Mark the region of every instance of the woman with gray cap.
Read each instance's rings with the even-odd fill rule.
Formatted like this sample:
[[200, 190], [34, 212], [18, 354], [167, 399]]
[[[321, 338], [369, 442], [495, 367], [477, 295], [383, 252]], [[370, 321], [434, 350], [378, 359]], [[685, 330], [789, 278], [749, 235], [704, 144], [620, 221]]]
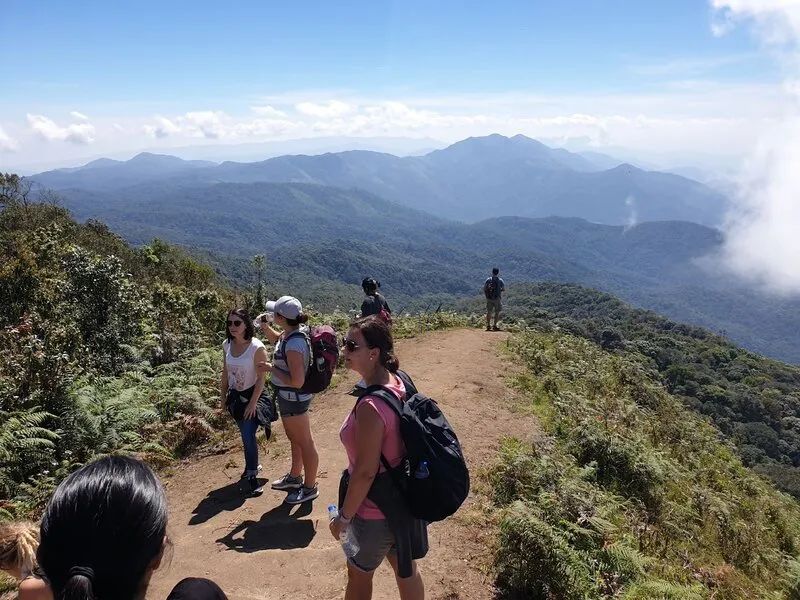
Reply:
[[286, 502], [290, 504], [299, 504], [316, 499], [319, 493], [316, 481], [319, 459], [311, 430], [308, 412], [313, 395], [301, 391], [312, 359], [311, 345], [306, 328], [302, 327], [309, 319], [302, 311], [302, 304], [292, 296], [284, 296], [275, 301], [266, 302], [266, 311], [274, 313], [273, 323], [277, 329], [262, 322], [262, 330], [269, 341], [275, 345], [273, 361], [265, 364], [276, 398], [282, 422], [291, 446], [291, 471], [271, 484], [272, 489], [289, 491]]

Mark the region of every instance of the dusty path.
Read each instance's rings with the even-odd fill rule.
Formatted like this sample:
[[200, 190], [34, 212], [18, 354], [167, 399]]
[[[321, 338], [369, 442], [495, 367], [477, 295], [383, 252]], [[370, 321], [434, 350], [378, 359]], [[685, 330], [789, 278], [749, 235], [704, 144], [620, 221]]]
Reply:
[[[346, 393], [359, 377], [348, 373], [336, 388], [316, 398], [311, 412], [312, 426], [320, 455], [320, 498], [311, 504], [291, 508], [282, 502], [286, 494], [266, 488], [261, 498], [245, 498], [238, 488], [243, 461], [239, 444], [226, 454], [205, 458], [187, 465], [167, 480], [170, 506], [170, 535], [174, 544], [172, 560], [154, 576], [147, 598], [164, 599], [173, 585], [185, 576], [206, 576], [218, 582], [231, 599], [342, 599], [346, 572], [343, 553], [327, 529], [327, 506], [336, 501], [338, 477], [347, 460], [338, 439], [339, 427], [354, 401]], [[498, 439], [506, 434], [527, 438], [534, 435], [535, 422], [508, 409], [510, 394], [502, 380], [508, 372], [497, 351], [505, 335], [475, 329], [433, 333], [396, 344], [402, 367], [411, 374], [420, 390], [439, 401], [462, 442], [476, 484], [479, 470], [493, 463]], [[454, 518], [432, 525], [429, 531], [431, 550], [421, 564], [429, 600], [480, 600], [492, 598], [491, 580], [481, 570], [488, 556], [482, 529], [469, 518], [473, 496]], [[277, 439], [260, 448], [261, 477], [273, 479], [288, 471], [290, 460], [287, 441], [280, 425], [276, 424]], [[399, 598], [390, 567], [384, 563], [375, 575], [375, 600]]]

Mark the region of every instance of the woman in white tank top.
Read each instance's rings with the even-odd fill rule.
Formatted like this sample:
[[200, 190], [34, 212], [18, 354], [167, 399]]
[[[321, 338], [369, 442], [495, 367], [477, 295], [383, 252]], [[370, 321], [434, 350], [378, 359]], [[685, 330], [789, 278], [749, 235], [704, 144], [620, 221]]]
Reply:
[[256, 418], [257, 402], [264, 390], [265, 382], [265, 371], [262, 365], [266, 363], [268, 357], [263, 343], [254, 336], [254, 326], [246, 310], [242, 309], [234, 309], [228, 314], [226, 324], [226, 340], [223, 344], [224, 360], [220, 386], [220, 408], [229, 410], [234, 418], [241, 433], [245, 462], [245, 469], [241, 477], [247, 480], [250, 495], [262, 494], [263, 489], [257, 478], [258, 468], [258, 448], [256, 440], [256, 434], [259, 422]]

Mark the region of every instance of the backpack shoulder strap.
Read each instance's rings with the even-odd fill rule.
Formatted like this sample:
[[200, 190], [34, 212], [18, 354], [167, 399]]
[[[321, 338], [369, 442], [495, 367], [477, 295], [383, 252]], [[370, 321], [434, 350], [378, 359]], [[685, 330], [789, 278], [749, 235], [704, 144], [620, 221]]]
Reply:
[[301, 328], [292, 332], [284, 338], [284, 342], [283, 353], [285, 358], [285, 345], [288, 340], [294, 337], [302, 336], [305, 340], [308, 348], [309, 354], [307, 369], [312, 365], [314, 360], [313, 355], [313, 347], [311, 342], [310, 331]]
[[380, 398], [393, 409], [398, 416], [402, 416], [402, 402], [390, 391], [383, 386], [377, 385], [367, 387], [358, 397], [354, 409], [355, 410], [363, 397], [369, 396], [375, 396]]
[[[362, 398], [369, 396], [373, 396], [381, 398], [397, 414], [398, 418], [402, 417], [402, 403], [393, 393], [383, 386], [379, 385], [374, 385], [368, 387], [357, 399], [352, 412], [355, 412]], [[392, 472], [392, 468], [382, 452], [380, 460], [387, 472]]]
[[402, 370], [398, 370], [396, 374], [402, 381], [406, 390], [406, 397], [408, 398], [419, 392], [410, 376], [406, 372]]

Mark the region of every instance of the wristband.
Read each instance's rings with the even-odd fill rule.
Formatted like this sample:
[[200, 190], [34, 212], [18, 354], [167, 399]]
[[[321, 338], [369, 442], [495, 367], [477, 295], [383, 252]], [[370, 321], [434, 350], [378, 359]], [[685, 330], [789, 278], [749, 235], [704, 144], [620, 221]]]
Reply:
[[340, 512], [339, 515], [339, 519], [345, 524], [349, 524], [352, 520], [352, 518], [349, 518], [345, 517], [343, 512]]

